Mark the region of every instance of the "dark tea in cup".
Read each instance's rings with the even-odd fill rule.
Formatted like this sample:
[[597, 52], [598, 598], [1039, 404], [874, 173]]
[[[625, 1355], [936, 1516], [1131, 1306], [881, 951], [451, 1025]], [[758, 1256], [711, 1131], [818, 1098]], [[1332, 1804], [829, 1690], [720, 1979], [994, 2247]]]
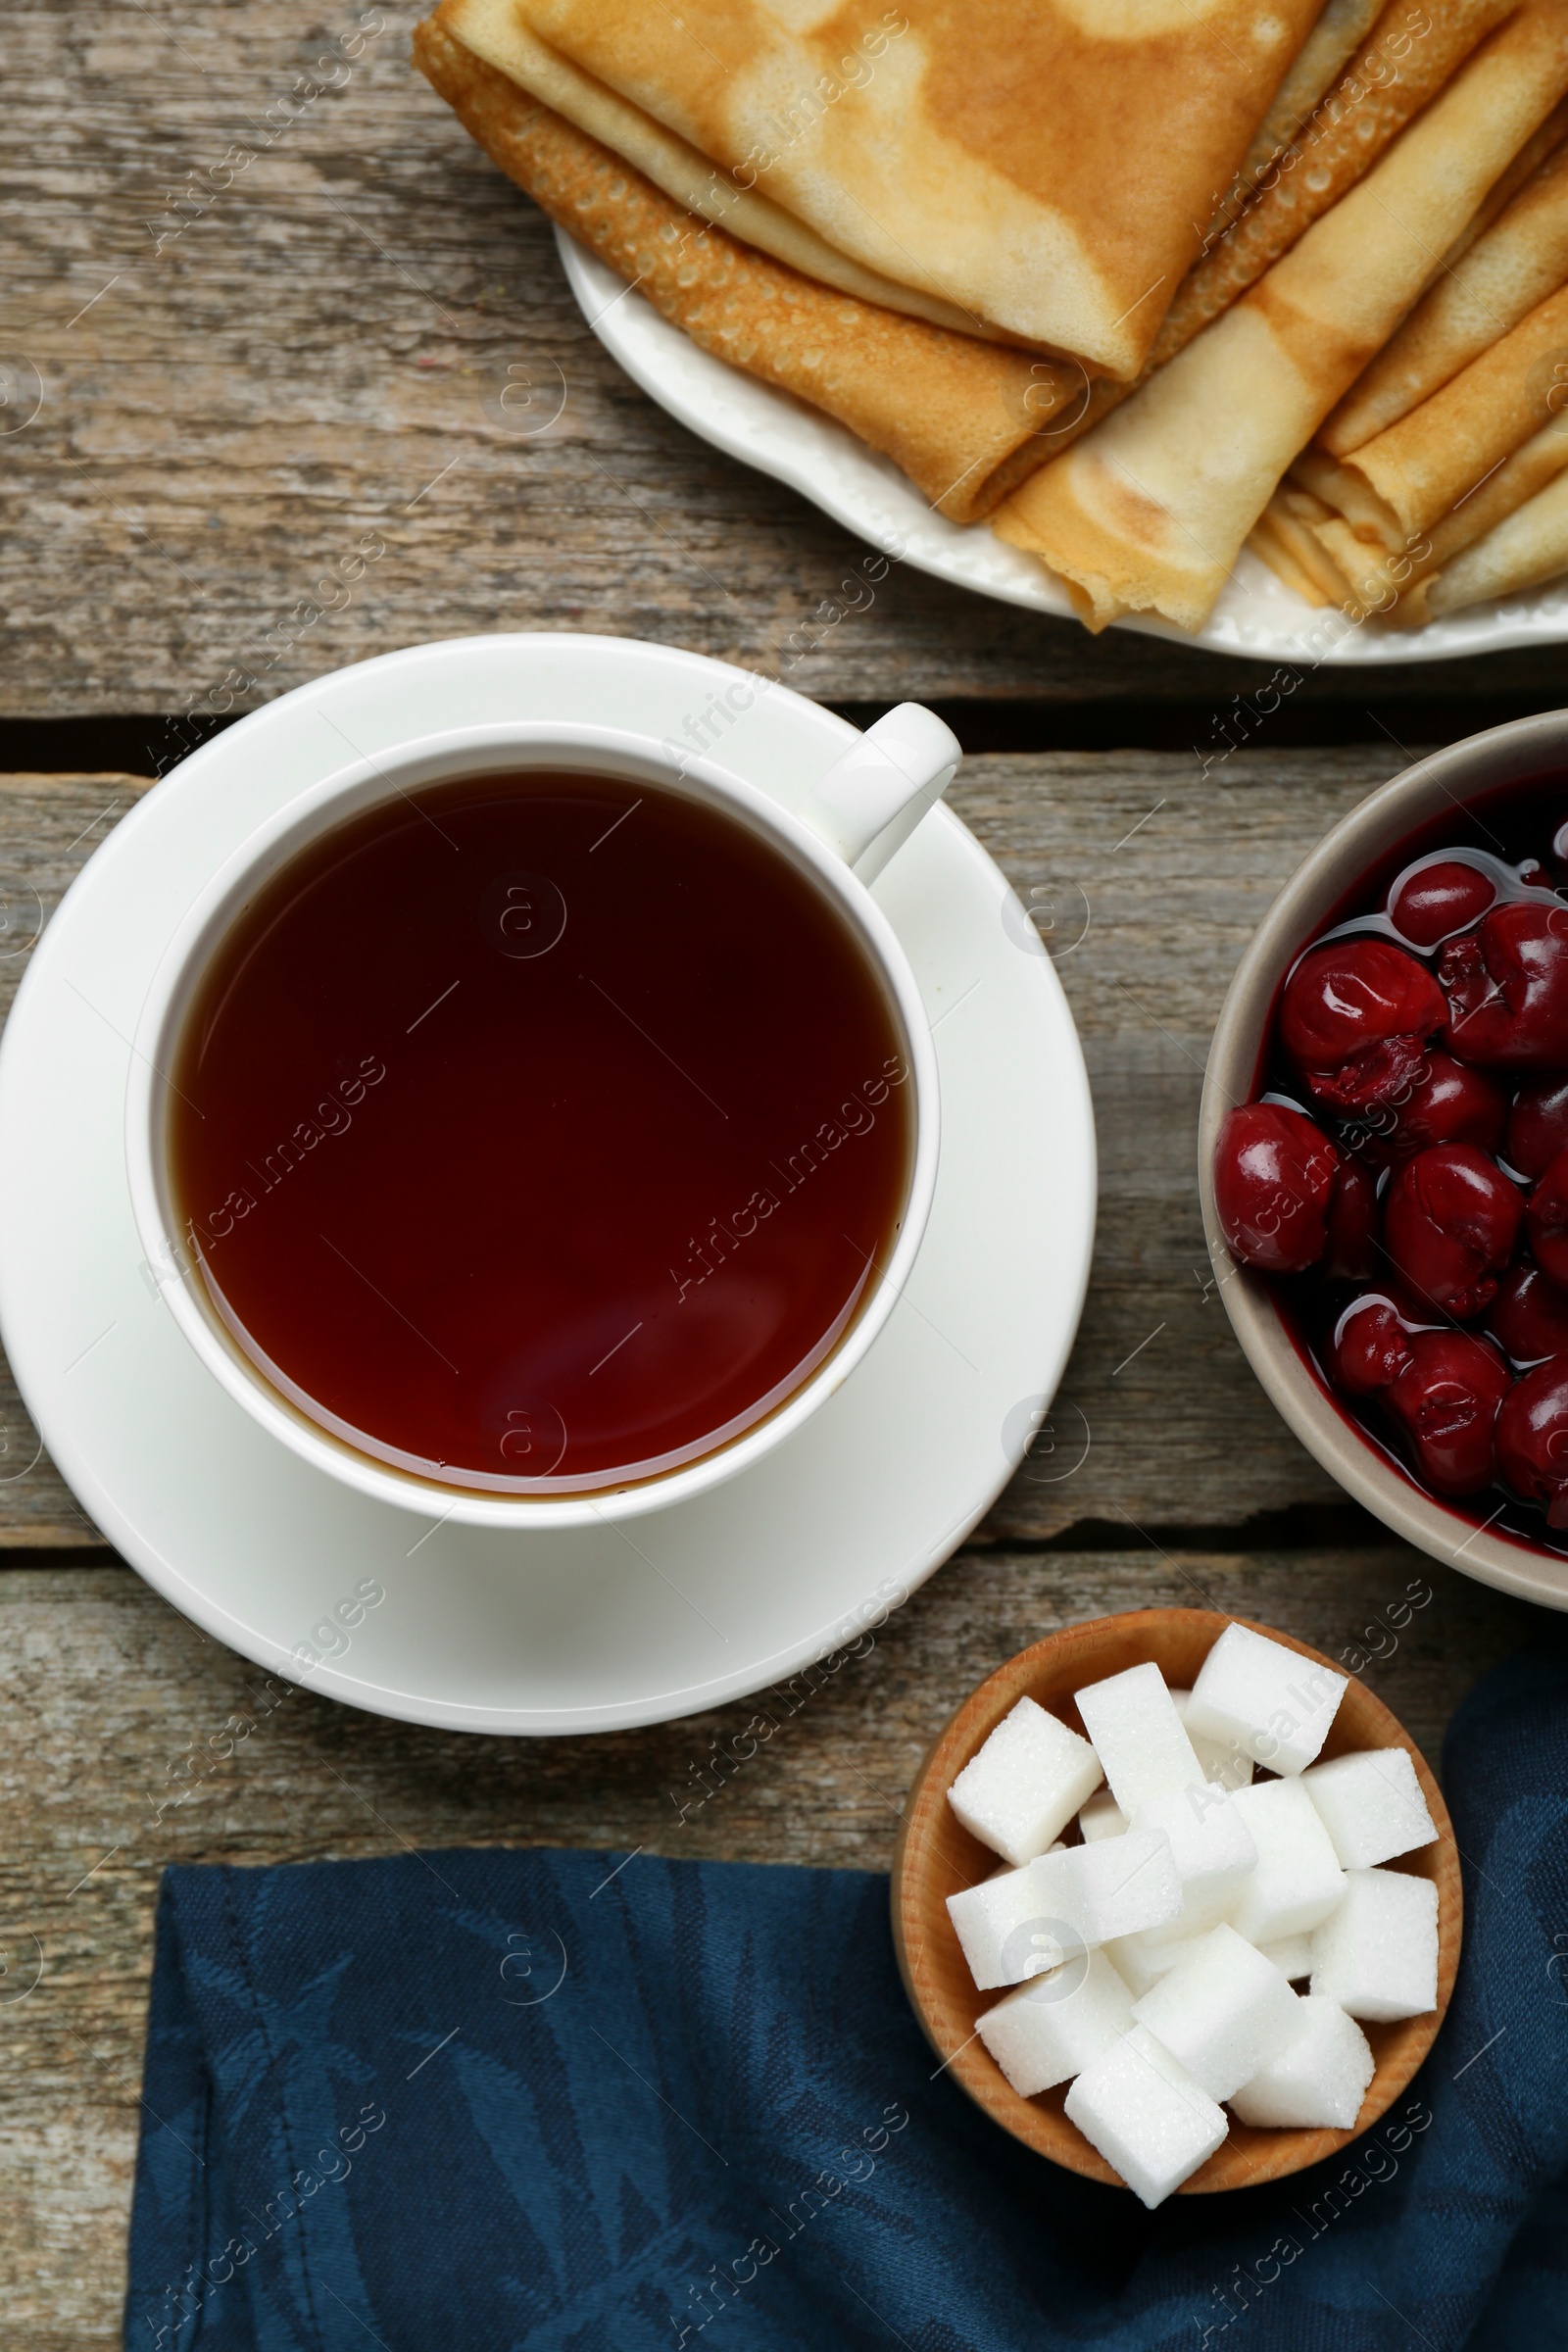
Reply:
[[914, 1149], [915, 1094], [899, 1013], [867, 948], [809, 872], [737, 817], [669, 787], [534, 769], [421, 787], [340, 823], [294, 856], [248, 899], [225, 932], [192, 995], [170, 1076], [168, 1152], [181, 1234], [211, 1306], [250, 1364], [307, 1418], [370, 1457], [454, 1488], [569, 1494], [649, 1480], [717, 1449], [771, 1415], [824, 1364], [877, 1287], [906, 1216]]

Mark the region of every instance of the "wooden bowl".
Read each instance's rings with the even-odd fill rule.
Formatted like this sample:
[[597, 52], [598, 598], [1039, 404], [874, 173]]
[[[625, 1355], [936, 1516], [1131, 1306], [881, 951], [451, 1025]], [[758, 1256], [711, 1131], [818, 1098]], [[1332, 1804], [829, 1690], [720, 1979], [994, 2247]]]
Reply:
[[[1015, 2092], [976, 2034], [976, 2020], [1003, 1996], [974, 1986], [946, 1908], [947, 1897], [988, 1876], [1000, 1858], [961, 1827], [947, 1801], [947, 1789], [996, 1726], [1025, 1694], [1082, 1734], [1074, 1691], [1139, 1663], [1155, 1662], [1172, 1688], [1191, 1688], [1212, 1642], [1233, 1620], [1219, 1613], [1172, 1607], [1130, 1612], [1065, 1628], [1014, 1656], [981, 1685], [953, 1717], [926, 1758], [905, 1810], [892, 1878], [893, 1931], [903, 1982], [927, 2037], [946, 2069], [997, 2123], [1030, 2147], [1088, 2179], [1122, 2186], [1118, 2176], [1062, 2112], [1068, 2084], [1027, 2099]], [[1363, 2024], [1377, 2068], [1352, 2129], [1251, 2129], [1232, 2119], [1226, 2142], [1186, 2181], [1180, 2194], [1206, 2193], [1278, 2180], [1324, 2159], [1377, 2122], [1411, 2080], [1432, 2045], [1452, 1992], [1461, 1942], [1462, 1888], [1451, 1826], [1441, 1792], [1423, 1757], [1387, 1707], [1351, 1676], [1322, 1753], [1323, 1761], [1348, 1751], [1399, 1744], [1408, 1750], [1440, 1838], [1385, 1867], [1431, 1879], [1439, 1889], [1438, 2003], [1435, 2012], [1409, 2020]], [[1251, 1629], [1330, 1668], [1333, 1661], [1271, 1626]]]

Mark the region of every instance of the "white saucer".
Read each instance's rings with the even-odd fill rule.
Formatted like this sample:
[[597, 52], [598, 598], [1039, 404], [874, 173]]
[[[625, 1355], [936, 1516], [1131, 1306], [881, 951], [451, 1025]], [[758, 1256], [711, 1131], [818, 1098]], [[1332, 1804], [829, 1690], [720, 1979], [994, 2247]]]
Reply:
[[[627, 373], [656, 401], [699, 437], [791, 486], [866, 542], [955, 585], [1043, 612], [1070, 617], [1072, 609], [1061, 581], [1032, 558], [1001, 540], [985, 523], [962, 527], [937, 514], [899, 469], [826, 416], [703, 351], [606, 265], [558, 227], [555, 234], [569, 285], [591, 328]], [[1221, 653], [1319, 666], [1423, 662], [1568, 639], [1568, 583], [1561, 580], [1408, 631], [1374, 622], [1353, 626], [1334, 611], [1313, 610], [1249, 550], [1245, 550], [1206, 625], [1195, 635], [1153, 616], [1133, 615], [1114, 625]]]
[[[927, 1236], [906, 1294], [865, 1360], [805, 1428], [760, 1465], [708, 1494], [628, 1524], [527, 1536], [445, 1527], [356, 1495], [276, 1445], [209, 1378], [139, 1266], [121, 1139], [129, 1036], [157, 960], [177, 920], [220, 862], [279, 804], [351, 760], [441, 726], [531, 715], [624, 724], [674, 737], [742, 672], [685, 653], [625, 640], [531, 634], [459, 640], [389, 655], [299, 688], [212, 741], [152, 791], [89, 860], [36, 948], [0, 1049], [0, 1321], [17, 1380], [55, 1461], [104, 1534], [162, 1594], [211, 1634], [271, 1671], [303, 1672], [289, 1657], [343, 1603], [345, 1650], [307, 1671], [313, 1687], [381, 1714], [475, 1733], [560, 1734], [650, 1724], [719, 1704], [792, 1674], [904, 1596], [948, 1556], [1003, 1487], [1066, 1361], [1087, 1281], [1095, 1209], [1095, 1143], [1084, 1060], [1055, 972], [995, 864], [947, 808], [935, 810], [874, 887], [908, 955], [936, 1034], [943, 1102], [942, 1165]], [[712, 747], [728, 765], [790, 805], [801, 801], [854, 737], [846, 723], [783, 689], [772, 689]], [[385, 1591], [368, 1613], [353, 1598], [363, 1579]]]

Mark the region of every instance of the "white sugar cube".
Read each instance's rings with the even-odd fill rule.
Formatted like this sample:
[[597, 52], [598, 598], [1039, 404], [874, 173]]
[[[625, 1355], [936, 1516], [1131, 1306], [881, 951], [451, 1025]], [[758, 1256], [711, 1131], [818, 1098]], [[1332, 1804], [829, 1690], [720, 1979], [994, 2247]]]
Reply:
[[1202, 1938], [1199, 1948], [1134, 2003], [1133, 2017], [1177, 2058], [1198, 2084], [1216, 2100], [1228, 2099], [1295, 2037], [1298, 1999], [1278, 1971], [1231, 1927], [1221, 1924]]
[[1181, 1907], [1181, 1886], [1168, 1841], [1162, 1832], [1128, 1833], [1042, 1857], [1033, 1866], [1045, 1917], [1089, 1947], [1173, 1920]]
[[1425, 2014], [1436, 2007], [1439, 1947], [1437, 1887], [1431, 1881], [1411, 1874], [1373, 1868], [1349, 1871], [1344, 1901], [1314, 1935], [1311, 1993], [1332, 1999], [1353, 2017], [1382, 2022]]
[[1103, 1778], [1092, 1745], [1026, 1695], [1006, 1715], [956, 1778], [948, 1793], [954, 1812], [966, 1829], [1016, 1867], [1046, 1851]]
[[1206, 1739], [1194, 1731], [1187, 1717], [1192, 1691], [1174, 1687], [1169, 1693], [1178, 1715], [1188, 1733], [1205, 1780], [1231, 1790], [1250, 1784], [1254, 1767], [1250, 1756], [1235, 1745]]
[[1064, 2113], [1152, 2211], [1178, 2188], [1224, 2140], [1229, 2127], [1222, 2108], [1194, 2082], [1181, 2064], [1145, 2030], [1137, 2026], [1078, 2075], [1066, 2096]]
[[1102, 1788], [1082, 1806], [1077, 1817], [1081, 1836], [1086, 1844], [1102, 1838], [1124, 1834], [1128, 1826], [1127, 1819], [1108, 1788]]
[[1093, 1846], [1063, 1846], [1016, 1869], [1004, 1870], [948, 1898], [948, 1910], [977, 1987], [987, 1989], [1024, 1981], [1058, 1967], [1084, 1949], [1172, 1919], [1181, 1906], [1181, 1885], [1163, 1833], [1146, 1832], [1103, 1840]]
[[1147, 1799], [1132, 1817], [1134, 1830], [1160, 1830], [1168, 1837], [1183, 1894], [1182, 1911], [1162, 1933], [1170, 1936], [1185, 1936], [1227, 1918], [1240, 1898], [1245, 1881], [1256, 1865], [1257, 1848], [1232, 1796], [1218, 1787], [1206, 1783]]
[[1132, 1995], [1103, 1953], [1095, 1950], [1018, 1987], [977, 2020], [977, 2032], [1015, 2091], [1027, 2097], [1065, 2082], [1109, 2048], [1132, 2027]]
[[947, 1908], [976, 1986], [986, 1989], [1011, 1984], [1060, 1966], [1080, 1945], [1063, 1943], [1047, 1928], [1046, 1907], [1034, 1875], [1035, 1864], [1026, 1864], [1018, 1868], [1001, 1870], [978, 1885], [948, 1897]]
[[1199, 1946], [1206, 1930], [1184, 1939], [1160, 1940], [1165, 1931], [1156, 1929], [1108, 1941], [1102, 1948], [1135, 1997], [1142, 1995]]
[[1336, 2002], [1311, 1994], [1297, 2001], [1298, 2033], [1230, 2101], [1234, 2114], [1244, 2124], [1265, 2127], [1352, 2129], [1376, 2068], [1373, 2053], [1360, 2028]]
[[1263, 1943], [1257, 1947], [1289, 1981], [1294, 1983], [1309, 1977], [1312, 1966], [1312, 1935], [1301, 1933], [1275, 1941]]
[[1204, 1777], [1157, 1665], [1148, 1662], [1077, 1690], [1076, 1702], [1116, 1802], [1129, 1819], [1146, 1798], [1203, 1782]]
[[[986, 1883], [1008, 1875], [1014, 1866], [999, 1861], [987, 1875]], [[1067, 1850], [1064, 1841], [1057, 1839], [1047, 1851], [1053, 1853]]]
[[1310, 1768], [1301, 1777], [1327, 1828], [1341, 1863], [1348, 1870], [1370, 1868], [1435, 1841], [1437, 1835], [1408, 1750], [1396, 1746], [1348, 1753]]
[[1329, 1916], [1345, 1892], [1346, 1880], [1330, 1838], [1309, 1794], [1298, 1779], [1265, 1781], [1236, 1791], [1230, 1799], [1252, 1836], [1259, 1859], [1245, 1883], [1230, 1921], [1238, 1933], [1256, 1944], [1265, 1944], [1316, 1929]]
[[1213, 1644], [1195, 1683], [1186, 1715], [1190, 1732], [1218, 1743], [1235, 1745], [1281, 1776], [1297, 1775], [1319, 1754], [1347, 1686], [1346, 1676], [1241, 1625], [1230, 1624]]

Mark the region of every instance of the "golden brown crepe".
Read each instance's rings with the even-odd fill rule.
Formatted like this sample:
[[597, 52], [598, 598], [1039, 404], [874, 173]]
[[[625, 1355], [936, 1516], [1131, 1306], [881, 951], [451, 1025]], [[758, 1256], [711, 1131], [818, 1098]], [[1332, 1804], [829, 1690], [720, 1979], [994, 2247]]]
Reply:
[[1286, 468], [1409, 308], [1441, 255], [1568, 87], [1568, 0], [1535, 0], [1494, 33], [1367, 175], [1228, 312], [1085, 439], [1029, 480], [996, 517], [1002, 536], [1038, 554], [1064, 577], [1079, 612], [1095, 629], [1133, 610], [1154, 610], [1191, 630], [1200, 626]]
[[[1432, 617], [1427, 602], [1434, 580], [1464, 551], [1477, 543], [1568, 469], [1568, 416], [1553, 419], [1473, 488], [1431, 530], [1405, 545], [1395, 530], [1373, 536], [1357, 532], [1344, 513], [1290, 477], [1281, 485], [1248, 542], [1288, 583], [1302, 592], [1300, 574], [1310, 572], [1316, 593], [1308, 601], [1336, 604], [1358, 619], [1381, 613], [1399, 626], [1416, 626]], [[1319, 455], [1316, 479], [1331, 484], [1345, 469]]]
[[1424, 585], [1424, 599], [1411, 619], [1436, 619], [1479, 602], [1502, 597], [1554, 578], [1568, 568], [1568, 472], [1560, 471], [1552, 483], [1495, 526]]
[[1290, 480], [1308, 491], [1346, 520], [1358, 536], [1396, 553], [1403, 548], [1409, 535], [1395, 512], [1363, 476], [1313, 445], [1302, 451], [1290, 467]]
[[1568, 149], [1558, 148], [1494, 222], [1436, 283], [1329, 418], [1319, 436], [1321, 446], [1337, 457], [1345, 457], [1402, 419], [1515, 327], [1535, 307], [1568, 281]]
[[1102, 378], [1062, 431], [1061, 446], [1082, 437], [1225, 312], [1372, 168], [1405, 124], [1418, 114], [1493, 28], [1518, 5], [1518, 0], [1449, 0], [1430, 10], [1425, 0], [1390, 0], [1331, 91], [1257, 184], [1224, 215], [1227, 224], [1187, 274], [1161, 323], [1137, 384]]
[[833, 10], [782, 0], [520, 0], [530, 29], [553, 49], [866, 267], [1117, 376], [1136, 375], [1167, 303], [1319, 8], [1322, 0], [844, 0]]
[[1295, 162], [1286, 153], [1302, 134], [1310, 136], [1310, 118], [1337, 110], [1320, 105], [1339, 84], [1343, 92], [1348, 72], [1384, 10], [1384, 0], [1329, 0], [1287, 73], [1223, 203], [1217, 210], [1204, 240], [1204, 252], [1258, 199], [1260, 180], [1273, 185], [1279, 166], [1291, 171]]
[[1433, 270], [1434, 285], [1457, 265], [1470, 248], [1493, 224], [1525, 185], [1568, 139], [1568, 104], [1559, 104], [1518, 154], [1475, 213], [1472, 220]]
[[1222, 240], [1194, 269], [1162, 323], [1148, 364], [1157, 368], [1184, 349], [1198, 331], [1222, 314], [1362, 178], [1398, 133], [1447, 82], [1484, 37], [1511, 13], [1518, 0], [1454, 0], [1429, 7], [1426, 0], [1389, 0], [1366, 41], [1331, 94], [1272, 172], [1265, 172], [1257, 200]]
[[770, 201], [758, 185], [744, 187], [691, 146], [543, 43], [531, 31], [515, 0], [461, 0], [441, 10], [446, 32], [581, 130], [616, 152], [681, 207], [724, 227], [731, 235], [848, 294], [962, 331], [1002, 340], [998, 331], [948, 303], [885, 277], [836, 250], [800, 220]]
[[1329, 0], [1291, 65], [1251, 143], [1239, 175], [1239, 185], [1251, 189], [1264, 169], [1293, 141], [1372, 28], [1383, 0]]
[[1283, 483], [1255, 524], [1247, 544], [1258, 553], [1284, 582], [1314, 607], [1345, 605], [1348, 594], [1347, 579], [1316, 538], [1314, 526], [1333, 513], [1309, 493], [1288, 483]]
[[554, 219], [594, 251], [704, 349], [826, 412], [898, 464], [940, 512], [962, 523], [980, 516], [1040, 462], [1053, 410], [1075, 395], [1073, 379], [1026, 354], [855, 301], [734, 240], [678, 206], [614, 154], [543, 106], [450, 35], [441, 12], [414, 31], [415, 60], [479, 144]]
[[1360, 477], [1393, 514], [1404, 540], [1428, 530], [1468, 490], [1542, 427], [1568, 402], [1568, 286], [1537, 305], [1520, 322], [1424, 403], [1341, 461], [1347, 474]]

